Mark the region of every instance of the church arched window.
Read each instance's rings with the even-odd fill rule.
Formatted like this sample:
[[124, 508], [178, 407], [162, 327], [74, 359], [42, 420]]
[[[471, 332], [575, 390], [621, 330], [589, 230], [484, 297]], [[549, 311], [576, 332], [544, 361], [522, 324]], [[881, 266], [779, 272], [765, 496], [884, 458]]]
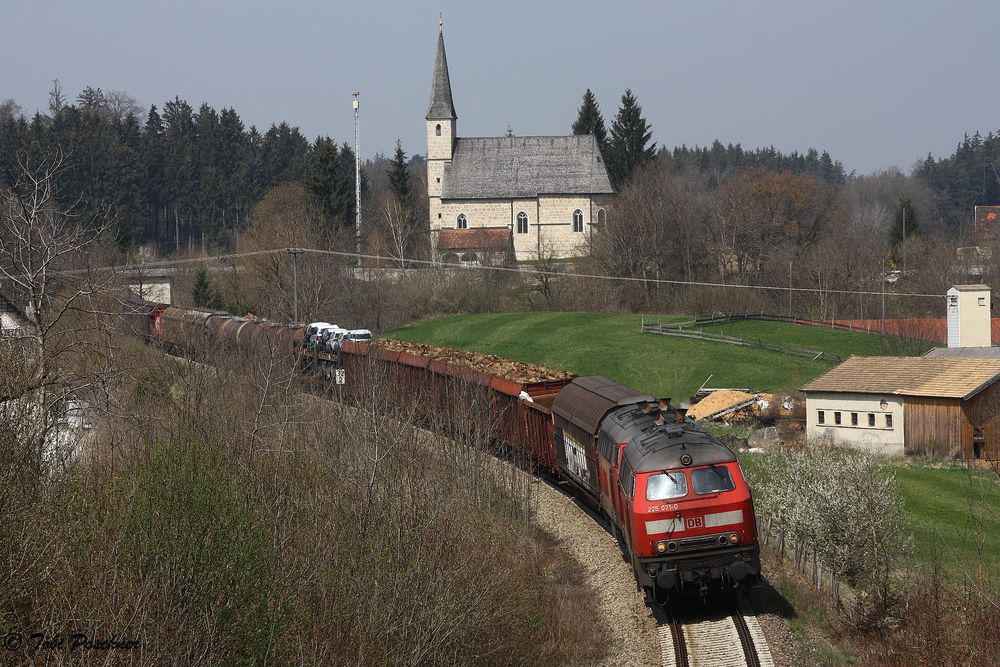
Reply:
[[529, 224], [528, 217], [526, 213], [522, 211], [518, 213], [516, 220], [517, 220], [517, 234], [527, 234], [528, 232]]
[[465, 214], [460, 214], [457, 216], [456, 229], [468, 229], [468, 223], [467, 218]]
[[435, 130], [435, 135], [437, 136], [441, 136], [441, 131], [442, 129], [441, 124], [437, 124]]
[[573, 232], [583, 232], [584, 226], [584, 220], [582, 210], [576, 209], [573, 214]]
[[601, 208], [602, 209], [598, 209], [597, 218], [597, 222], [599, 227], [603, 227], [606, 222], [606, 216], [605, 209]]

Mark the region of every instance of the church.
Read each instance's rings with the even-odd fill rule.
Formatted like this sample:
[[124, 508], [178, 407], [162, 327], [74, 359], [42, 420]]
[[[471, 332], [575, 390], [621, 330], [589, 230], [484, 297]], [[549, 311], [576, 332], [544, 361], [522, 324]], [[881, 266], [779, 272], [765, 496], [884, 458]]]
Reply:
[[594, 135], [544, 136], [459, 137], [442, 29], [438, 38], [430, 102], [426, 116], [427, 142], [427, 176], [432, 250], [436, 260], [448, 263], [496, 265], [519, 261], [574, 257], [587, 254], [592, 235], [604, 225], [614, 191]]

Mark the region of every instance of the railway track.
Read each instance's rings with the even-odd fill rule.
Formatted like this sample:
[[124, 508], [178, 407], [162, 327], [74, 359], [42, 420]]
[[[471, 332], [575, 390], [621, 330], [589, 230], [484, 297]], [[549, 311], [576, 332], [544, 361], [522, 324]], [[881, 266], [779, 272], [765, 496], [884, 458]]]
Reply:
[[678, 613], [662, 608], [654, 608], [662, 664], [667, 667], [774, 667], [774, 662], [755, 614], [745, 601], [741, 600], [725, 609]]

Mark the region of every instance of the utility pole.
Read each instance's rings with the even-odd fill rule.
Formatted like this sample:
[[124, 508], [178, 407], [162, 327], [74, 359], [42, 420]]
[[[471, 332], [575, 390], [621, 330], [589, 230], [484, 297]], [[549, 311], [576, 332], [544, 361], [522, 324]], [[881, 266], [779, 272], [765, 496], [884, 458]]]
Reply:
[[906, 254], [905, 250], [906, 234], [906, 229], [905, 225], [906, 221], [906, 207], [904, 204], [902, 207], [902, 239], [901, 243], [902, 247], [902, 269], [901, 276], [905, 271], [905, 258]]
[[881, 333], [885, 334], [885, 292], [886, 288], [885, 265], [885, 254], [883, 253], [881, 268], [881, 287], [882, 285], [881, 294]]
[[789, 262], [789, 287], [788, 300], [789, 304], [788, 311], [788, 316], [790, 320], [792, 317], [792, 270], [793, 262], [791, 259]]
[[293, 321], [297, 324], [299, 320], [298, 311], [298, 300], [297, 277], [297, 256], [303, 253], [303, 250], [298, 248], [291, 248], [286, 251], [292, 256], [293, 272]]
[[355, 126], [355, 182], [356, 226], [356, 251], [357, 255], [356, 264], [357, 268], [361, 269], [362, 263], [361, 208], [360, 157], [360, 148], [359, 144], [360, 140], [359, 109], [359, 91], [355, 90], [352, 94], [354, 98], [353, 103]]

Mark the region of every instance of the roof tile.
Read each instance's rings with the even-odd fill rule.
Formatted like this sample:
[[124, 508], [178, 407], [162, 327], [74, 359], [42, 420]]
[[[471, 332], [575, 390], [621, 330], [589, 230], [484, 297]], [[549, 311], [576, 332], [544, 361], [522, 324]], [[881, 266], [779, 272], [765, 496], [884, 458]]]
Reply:
[[1000, 375], [1000, 359], [975, 359], [912, 357], [855, 357], [850, 358], [802, 387], [803, 392], [849, 392], [949, 398], [969, 398], [997, 380]]
[[456, 139], [453, 161], [445, 167], [443, 199], [504, 199], [521, 197], [530, 198], [543, 194], [594, 194], [613, 193], [597, 141], [593, 135], [571, 135], [565, 136], [487, 137]]

